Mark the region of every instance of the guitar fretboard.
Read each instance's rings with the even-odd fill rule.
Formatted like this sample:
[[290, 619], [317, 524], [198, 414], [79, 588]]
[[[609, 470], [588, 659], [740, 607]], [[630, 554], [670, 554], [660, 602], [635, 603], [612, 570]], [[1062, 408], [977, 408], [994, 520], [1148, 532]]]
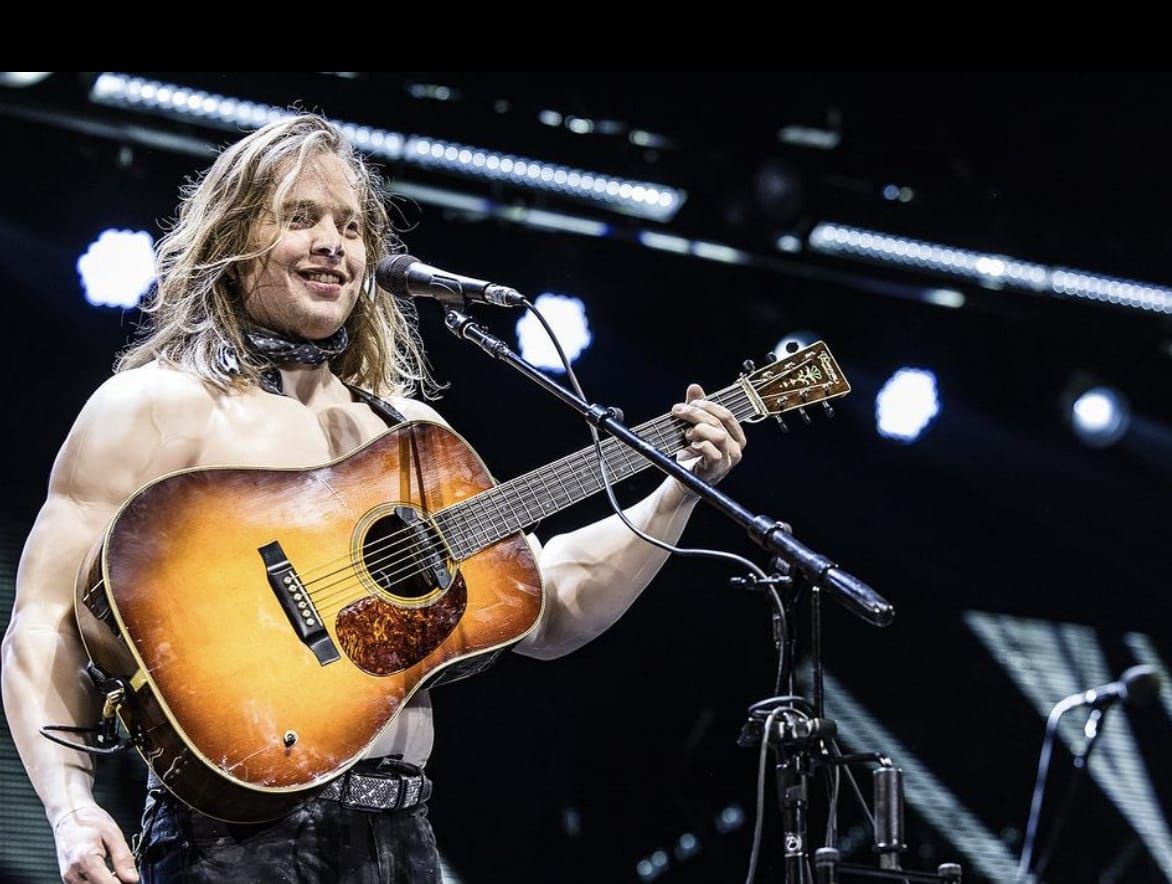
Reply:
[[[603, 490], [597, 452], [592, 445], [552, 463], [503, 483], [434, 514], [436, 526], [449, 543], [455, 558], [460, 561], [497, 541], [534, 525], [539, 521]], [[684, 434], [691, 424], [668, 413], [633, 428], [637, 434], [664, 454], [673, 456], [689, 444]], [[608, 476], [614, 484], [651, 466], [650, 462], [614, 438], [608, 437], [600, 442]], [[755, 412], [742, 387], [733, 385], [705, 398], [729, 409], [740, 420]]]

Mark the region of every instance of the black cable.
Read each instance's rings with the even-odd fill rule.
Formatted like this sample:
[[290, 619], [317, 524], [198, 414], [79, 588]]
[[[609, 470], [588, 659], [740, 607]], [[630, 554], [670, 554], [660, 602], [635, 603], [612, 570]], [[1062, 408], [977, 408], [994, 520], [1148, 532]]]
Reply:
[[[875, 819], [851, 770], [849, 765], [835, 765], [843, 767], [856, 796], [860, 806], [874, 831], [875, 827]], [[840, 749], [836, 740], [831, 740], [829, 744], [832, 750], [832, 754], [837, 758], [842, 758], [843, 754]]]
[[[586, 421], [595, 447], [599, 475], [609, 503], [616, 514], [626, 527], [646, 542], [671, 553], [685, 557], [709, 557], [735, 561], [752, 572], [761, 580], [768, 580], [767, 576], [761, 568], [746, 558], [724, 551], [699, 548], [681, 548], [653, 537], [634, 525], [623, 511], [614, 494], [610, 478], [607, 474], [606, 464], [601, 448], [601, 443], [597, 429], [594, 424]], [[552, 328], [538, 309], [527, 299], [523, 299], [524, 306], [539, 320], [558, 353], [572, 387], [580, 398], [587, 399], [567, 357]]]

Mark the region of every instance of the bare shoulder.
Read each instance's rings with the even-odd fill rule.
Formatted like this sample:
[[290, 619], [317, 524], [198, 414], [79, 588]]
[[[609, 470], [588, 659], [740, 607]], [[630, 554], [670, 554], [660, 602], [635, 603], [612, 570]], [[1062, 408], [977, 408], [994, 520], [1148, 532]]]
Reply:
[[111, 376], [95, 390], [82, 409], [57, 457], [51, 480], [51, 490], [76, 498], [98, 500], [123, 497], [148, 481], [175, 470], [194, 465], [205, 429], [217, 405], [217, 394], [197, 378], [185, 372], [150, 364]]
[[203, 431], [217, 402], [214, 395], [197, 379], [181, 372], [148, 365], [108, 377], [86, 401], [57, 455], [50, 475], [48, 493], [28, 538], [17, 576], [17, 598], [13, 622], [18, 614], [25, 623], [49, 623], [51, 628], [66, 633], [72, 628], [72, 586], [79, 567], [119, 507], [141, 487], [162, 475], [196, 464], [202, 442]]
[[450, 426], [446, 420], [431, 405], [419, 400], [405, 397], [395, 396], [389, 400], [392, 405], [409, 420], [426, 420]]
[[162, 366], [153, 362], [139, 367], [114, 374], [101, 384], [90, 397], [82, 413], [95, 412], [99, 415], [115, 414], [133, 417], [148, 410], [174, 410], [184, 413], [191, 411], [211, 411], [217, 396], [202, 380], [187, 372]]

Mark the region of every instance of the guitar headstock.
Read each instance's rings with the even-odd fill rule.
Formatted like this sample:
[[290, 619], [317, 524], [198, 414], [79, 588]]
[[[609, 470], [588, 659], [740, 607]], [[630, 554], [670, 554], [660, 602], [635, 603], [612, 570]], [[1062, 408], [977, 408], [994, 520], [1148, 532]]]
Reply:
[[[777, 416], [780, 423], [780, 415], [821, 402], [829, 414], [833, 413], [829, 405], [830, 400], [844, 396], [850, 392], [851, 387], [826, 344], [820, 340], [796, 352], [788, 354], [764, 367], [755, 369], [738, 380], [756, 412], [746, 421], [755, 422], [770, 416]], [[809, 423], [809, 417], [801, 410], [801, 416]]]

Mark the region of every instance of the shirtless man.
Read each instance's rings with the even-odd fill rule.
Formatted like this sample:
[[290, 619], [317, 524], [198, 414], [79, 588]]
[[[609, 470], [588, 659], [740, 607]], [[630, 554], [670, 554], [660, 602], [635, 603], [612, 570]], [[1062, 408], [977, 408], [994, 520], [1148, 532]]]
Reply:
[[[73, 588], [79, 566], [122, 503], [144, 484], [173, 470], [220, 464], [302, 468], [338, 458], [386, 430], [386, 424], [342, 383], [346, 381], [381, 395], [409, 419], [441, 420], [433, 409], [410, 395], [431, 383], [414, 328], [373, 281], [374, 268], [394, 241], [376, 182], [353, 149], [322, 118], [306, 115], [270, 124], [225, 150], [200, 181], [185, 189], [178, 222], [158, 246], [159, 288], [152, 303], [150, 332], [121, 356], [117, 372], [96, 390], [77, 418], [53, 466], [48, 495], [26, 544], [18, 572], [16, 603], [3, 647], [3, 698], [13, 737], [53, 829], [61, 875], [65, 881], [138, 881], [134, 858], [118, 825], [94, 802], [92, 757], [45, 740], [37, 731], [44, 723], [93, 723], [98, 711], [73, 613]], [[623, 614], [661, 566], [666, 553], [638, 539], [613, 516], [536, 546], [547, 597], [543, 618], [514, 650], [543, 660], [567, 654], [600, 634]], [[315, 798], [296, 824], [216, 829], [213, 847], [231, 851], [231, 880], [285, 880], [294, 864], [301, 880], [369, 880], [439, 881], [434, 842], [424, 808], [377, 815], [393, 819], [386, 827], [356, 826], [375, 840], [360, 860], [344, 859], [329, 838], [308, 844], [300, 840], [306, 827], [341, 832], [339, 816], [365, 813]], [[168, 824], [147, 826], [142, 872], [146, 880], [222, 880], [225, 873], [207, 842], [198, 856], [188, 837], [194, 824], [215, 824], [158, 790]], [[733, 415], [692, 386], [674, 412], [688, 422], [694, 471], [710, 481], [719, 480], [740, 459], [745, 437]], [[420, 692], [370, 748], [369, 757], [399, 755], [407, 765], [423, 766], [433, 743], [428, 693]], [[669, 479], [627, 512], [633, 522], [656, 537], [676, 541], [695, 502], [674, 480]]]

